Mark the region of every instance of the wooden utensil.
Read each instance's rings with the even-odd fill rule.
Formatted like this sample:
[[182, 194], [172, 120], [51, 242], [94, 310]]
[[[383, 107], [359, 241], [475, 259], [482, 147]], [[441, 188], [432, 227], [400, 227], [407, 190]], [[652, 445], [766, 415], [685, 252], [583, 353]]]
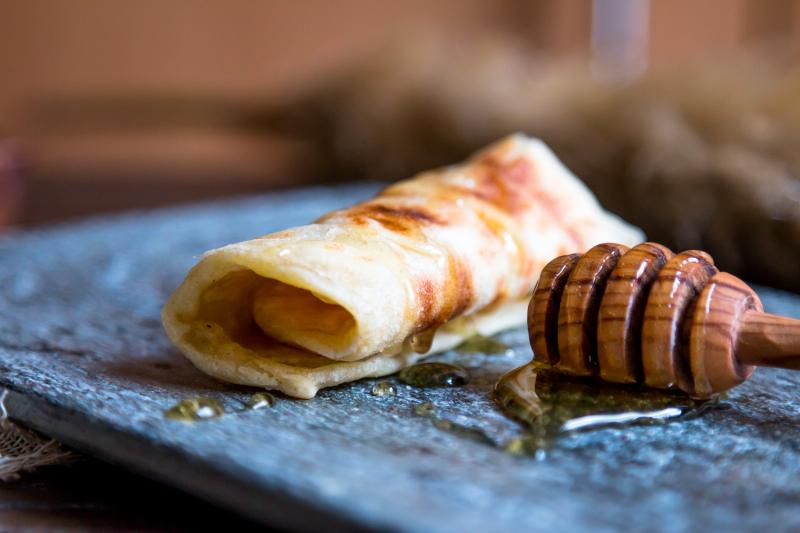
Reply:
[[586, 253], [561, 256], [550, 262], [542, 271], [528, 309], [528, 329], [536, 360], [571, 375], [596, 376], [605, 381], [620, 383], [637, 383], [657, 388], [677, 387], [694, 397], [703, 398], [730, 389], [747, 379], [758, 365], [800, 369], [800, 320], [765, 313], [757, 294], [737, 277], [718, 271], [708, 253], [693, 250], [675, 254], [663, 245], [647, 242], [630, 249], [621, 244], [600, 244]]

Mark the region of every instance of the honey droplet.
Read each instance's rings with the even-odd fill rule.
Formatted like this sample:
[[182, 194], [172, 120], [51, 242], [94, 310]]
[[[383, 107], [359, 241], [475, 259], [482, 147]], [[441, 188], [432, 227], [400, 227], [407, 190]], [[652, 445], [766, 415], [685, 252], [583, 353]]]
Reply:
[[509, 354], [513, 354], [513, 350], [507, 345], [490, 337], [477, 334], [462, 342], [455, 350], [464, 353], [480, 353], [490, 355]]
[[430, 402], [425, 402], [418, 404], [414, 407], [414, 411], [416, 415], [426, 417], [430, 417], [435, 416], [435, 409], [434, 405]]
[[409, 343], [412, 349], [417, 353], [423, 354], [428, 352], [431, 348], [436, 332], [436, 328], [429, 328], [429, 329], [416, 333], [410, 336]]
[[382, 381], [373, 385], [370, 392], [373, 396], [382, 397], [392, 396], [396, 396], [397, 391], [395, 386], [390, 382], [386, 381]]
[[464, 368], [455, 365], [444, 363], [432, 362], [430, 363], [420, 363], [403, 369], [398, 375], [399, 380], [408, 385], [419, 387], [455, 387], [462, 386], [468, 383], [469, 379], [469, 375]]
[[494, 445], [493, 441], [485, 432], [480, 429], [463, 425], [437, 416], [435, 406], [430, 402], [423, 402], [418, 404], [414, 408], [414, 413], [418, 416], [430, 419], [433, 426], [440, 430], [448, 432], [458, 436], [472, 440], [483, 444]]
[[545, 458], [545, 448], [547, 443], [540, 438], [529, 436], [524, 436], [522, 437], [516, 437], [507, 442], [504, 447], [504, 451], [510, 455], [525, 456], [532, 456], [540, 460]]
[[483, 431], [477, 428], [467, 426], [448, 420], [434, 416], [431, 421], [434, 426], [439, 429], [470, 440], [484, 444], [490, 445], [494, 445], [494, 443], [490, 437]]
[[247, 409], [254, 410], [273, 407], [277, 401], [276, 397], [272, 394], [265, 391], [252, 394], [247, 402]]
[[176, 404], [176, 405], [165, 411], [164, 416], [169, 419], [189, 422], [217, 418], [224, 413], [224, 409], [222, 405], [218, 400], [209, 397], [186, 398]]

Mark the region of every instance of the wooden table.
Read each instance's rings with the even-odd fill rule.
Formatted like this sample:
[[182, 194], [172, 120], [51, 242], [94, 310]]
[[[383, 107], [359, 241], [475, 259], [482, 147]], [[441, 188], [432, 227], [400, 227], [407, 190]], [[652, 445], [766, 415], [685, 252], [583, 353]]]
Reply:
[[69, 465], [44, 467], [33, 473], [23, 474], [19, 480], [0, 484], [0, 531], [32, 529], [98, 531], [120, 530], [153, 531], [194, 530], [216, 527], [240, 531], [255, 529], [255, 525], [233, 514], [180, 492], [117, 467], [87, 458], [82, 458]]

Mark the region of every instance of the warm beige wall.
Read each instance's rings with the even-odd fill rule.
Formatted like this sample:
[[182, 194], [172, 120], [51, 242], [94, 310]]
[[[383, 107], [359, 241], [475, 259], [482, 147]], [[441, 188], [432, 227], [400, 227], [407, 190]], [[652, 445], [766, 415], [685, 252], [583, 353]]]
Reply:
[[[29, 220], [48, 220], [99, 209], [79, 185], [99, 196], [117, 195], [103, 210], [187, 198], [188, 191], [209, 196], [256, 187], [294, 184], [298, 148], [279, 139], [251, 138], [209, 126], [144, 129], [79, 128], [65, 127], [63, 116], [40, 104], [55, 98], [57, 110], [64, 110], [62, 98], [126, 95], [211, 96], [242, 101], [285, 97], [304, 84], [324, 77], [394, 44], [434, 33], [465, 42], [490, 32], [514, 34], [520, 41], [558, 54], [589, 53], [592, 0], [0, 0], [0, 139], [8, 132], [21, 138], [27, 161], [27, 199], [39, 203], [24, 210]], [[800, 46], [800, 0], [652, 0], [650, 15], [650, 66], [657, 69], [709, 54], [724, 53], [765, 37], [790, 37]], [[165, 183], [182, 189], [169, 198], [156, 186]], [[108, 189], [108, 195], [95, 193], [101, 181]], [[87, 120], [81, 107], [77, 121], [81, 127]], [[141, 201], [130, 200], [136, 194], [142, 195]]]
[[800, 45], [800, 1], [796, 0], [655, 0], [651, 3], [650, 56], [651, 65], [655, 68], [668, 67], [689, 60], [700, 60], [704, 57], [734, 53], [744, 46], [772, 40], [779, 40], [786, 44]]
[[[14, 128], [19, 122], [21, 105], [32, 98], [55, 93], [110, 92], [121, 90], [164, 90], [210, 92], [235, 95], [244, 93], [281, 94], [308, 80], [321, 77], [397, 39], [411, 39], [424, 28], [468, 39], [483, 31], [503, 30], [517, 33], [536, 45], [564, 53], [587, 49], [592, 3], [586, 0], [241, 0], [0, 0], [0, 128]], [[651, 64], [658, 66], [683, 61], [701, 54], [732, 50], [744, 41], [793, 32], [797, 42], [800, 23], [800, 0], [651, 0]]]
[[[298, 185], [316, 177], [304, 177], [298, 169], [298, 147], [283, 140], [243, 134], [205, 124], [114, 129], [115, 118], [100, 125], [86, 125], [85, 107], [76, 107], [70, 97], [88, 98], [130, 95], [148, 102], [149, 117], [153, 115], [153, 98], [163, 94], [171, 98], [212, 97], [237, 102], [284, 97], [310, 81], [320, 79], [401, 40], [409, 41], [432, 32], [460, 40], [510, 27], [509, 7], [511, 0], [0, 0], [0, 139], [9, 132], [17, 137], [26, 163], [25, 194], [20, 212], [22, 223], [36, 223], [91, 213], [237, 193], [277, 186]], [[132, 111], [116, 103], [111, 117]]]
[[21, 103], [46, 94], [151, 90], [230, 94], [257, 93], [266, 95], [284, 92], [310, 79], [321, 76], [372, 52], [398, 37], [412, 38], [427, 27], [464, 37], [505, 24], [505, 1], [467, 0], [408, 0], [401, 2], [386, 0], [139, 0], [1, 0], [0, 5], [0, 128], [18, 125]]

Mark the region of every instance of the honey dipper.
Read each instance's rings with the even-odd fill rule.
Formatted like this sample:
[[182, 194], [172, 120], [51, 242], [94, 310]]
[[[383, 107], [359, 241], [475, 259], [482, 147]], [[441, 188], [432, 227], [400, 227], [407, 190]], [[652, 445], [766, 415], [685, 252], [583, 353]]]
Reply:
[[693, 250], [676, 254], [660, 244], [647, 242], [631, 248], [618, 244], [600, 244], [584, 254], [565, 255], [552, 260], [542, 271], [528, 309], [528, 327], [535, 360], [567, 374], [579, 376], [595, 376], [605, 381], [619, 383], [637, 383], [656, 388], [677, 387], [694, 397], [705, 398], [732, 388], [747, 379], [758, 365], [800, 370], [800, 320], [765, 313], [757, 294], [738, 278], [718, 270], [707, 253]]

